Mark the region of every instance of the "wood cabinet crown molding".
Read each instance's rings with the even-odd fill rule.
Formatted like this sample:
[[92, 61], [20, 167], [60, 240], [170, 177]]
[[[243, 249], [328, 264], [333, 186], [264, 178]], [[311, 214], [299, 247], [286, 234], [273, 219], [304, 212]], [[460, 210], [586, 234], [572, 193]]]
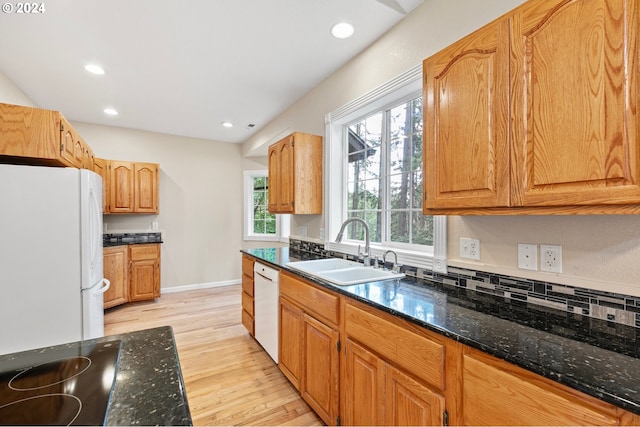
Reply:
[[425, 214], [640, 214], [640, 140], [638, 136], [638, 69], [640, 58], [638, 46], [639, 4], [634, 0], [531, 0], [423, 61], [423, 80], [425, 147], [423, 154], [425, 177], [423, 210]]

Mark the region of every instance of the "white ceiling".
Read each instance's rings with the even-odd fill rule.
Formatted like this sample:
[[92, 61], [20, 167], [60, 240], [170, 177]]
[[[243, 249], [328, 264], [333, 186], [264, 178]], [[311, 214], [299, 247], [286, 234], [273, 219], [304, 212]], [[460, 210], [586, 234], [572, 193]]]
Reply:
[[[115, 126], [236, 143], [243, 142], [312, 88], [386, 32], [412, 10], [424, 1], [420, 0], [54, 0], [43, 2], [46, 10], [40, 14], [0, 13], [0, 70], [41, 108], [60, 110], [70, 120]], [[330, 25], [346, 19], [355, 26], [355, 36], [345, 41], [330, 36]], [[88, 62], [103, 65], [106, 72], [103, 76], [90, 75], [83, 68]], [[102, 113], [105, 106], [119, 110], [119, 116], [110, 117]], [[229, 120], [235, 124], [231, 129], [223, 128], [220, 122]]]

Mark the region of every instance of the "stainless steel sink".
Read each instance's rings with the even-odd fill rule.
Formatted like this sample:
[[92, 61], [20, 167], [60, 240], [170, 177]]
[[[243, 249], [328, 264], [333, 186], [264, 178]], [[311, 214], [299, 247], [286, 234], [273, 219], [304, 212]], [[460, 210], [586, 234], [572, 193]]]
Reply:
[[378, 281], [399, 279], [405, 276], [403, 273], [394, 273], [390, 271], [381, 269], [375, 269], [371, 267], [366, 267], [357, 262], [334, 258], [324, 259], [294, 262], [286, 263], [287, 267], [304, 272], [308, 274], [341, 286]]

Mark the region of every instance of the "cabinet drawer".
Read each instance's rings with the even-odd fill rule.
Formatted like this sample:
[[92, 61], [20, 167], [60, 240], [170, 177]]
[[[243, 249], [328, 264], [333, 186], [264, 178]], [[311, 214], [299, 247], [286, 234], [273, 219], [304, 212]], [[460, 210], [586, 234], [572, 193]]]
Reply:
[[249, 257], [245, 255], [243, 255], [242, 260], [242, 273], [247, 276], [248, 276], [253, 279], [254, 271], [253, 273], [254, 265], [254, 259]]
[[254, 296], [254, 283], [253, 278], [243, 274], [242, 279], [242, 287], [243, 293], [245, 293], [252, 297]]
[[348, 337], [353, 338], [373, 349], [390, 362], [417, 376], [430, 384], [443, 390], [445, 386], [444, 368], [445, 364], [445, 345], [425, 337], [380, 317], [384, 313], [374, 314], [347, 303], [345, 310], [345, 331]]
[[129, 247], [130, 251], [130, 258], [132, 261], [141, 260], [155, 259], [159, 258], [160, 252], [160, 248], [158, 244], [144, 244], [140, 245], [132, 245]]
[[242, 307], [244, 311], [245, 311], [252, 316], [254, 316], [254, 301], [253, 297], [245, 292], [242, 292]]
[[254, 318], [249, 313], [244, 310], [242, 310], [242, 323], [252, 336], [256, 335], [255, 334], [254, 323]]
[[306, 312], [313, 313], [326, 320], [334, 324], [338, 324], [339, 320], [339, 299], [337, 295], [333, 295], [327, 292], [313, 286], [293, 276], [283, 273], [280, 277], [280, 293], [290, 299], [300, 304]]

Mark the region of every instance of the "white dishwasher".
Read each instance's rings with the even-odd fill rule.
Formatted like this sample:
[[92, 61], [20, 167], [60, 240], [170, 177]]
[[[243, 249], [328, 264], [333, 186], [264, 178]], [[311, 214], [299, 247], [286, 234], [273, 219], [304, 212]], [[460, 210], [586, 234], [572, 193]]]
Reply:
[[255, 331], [255, 338], [262, 346], [274, 361], [278, 363], [279, 309], [279, 271], [255, 261], [254, 266], [254, 309]]

